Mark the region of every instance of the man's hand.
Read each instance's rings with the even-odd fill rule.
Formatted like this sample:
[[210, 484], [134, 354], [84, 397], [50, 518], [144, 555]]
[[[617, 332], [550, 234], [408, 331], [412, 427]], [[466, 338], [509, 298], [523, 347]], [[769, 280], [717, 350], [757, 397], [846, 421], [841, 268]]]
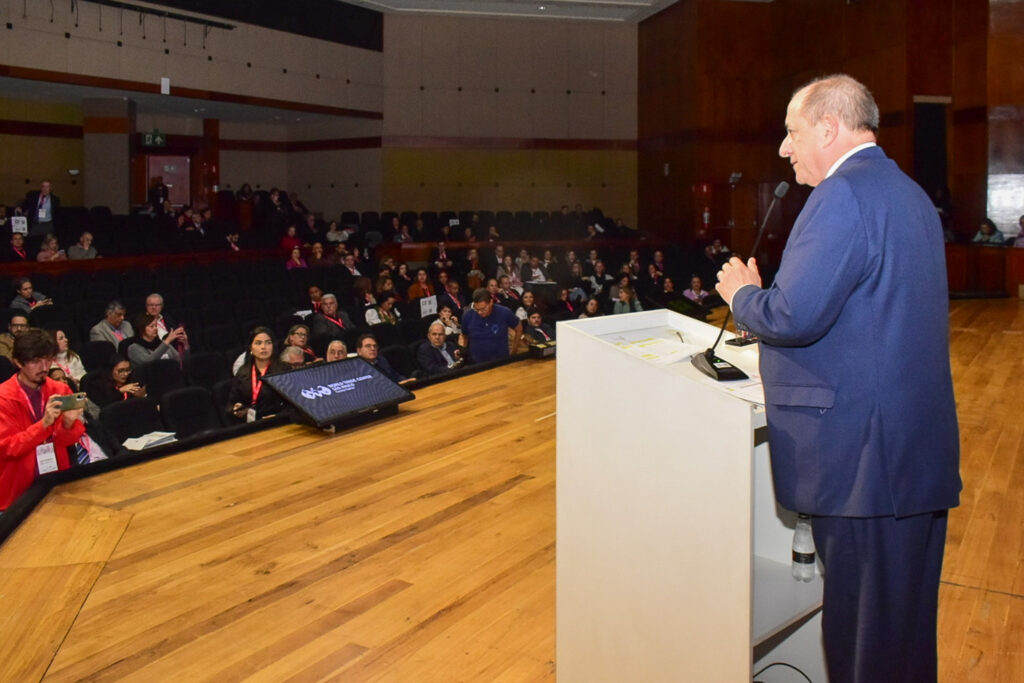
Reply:
[[56, 420], [61, 414], [62, 399], [60, 395], [55, 395], [50, 397], [45, 406], [41, 421], [42, 425], [47, 428], [53, 425]]
[[84, 411], [82, 408], [62, 412], [63, 427], [67, 429], [71, 429], [76, 421], [80, 419]]
[[727, 263], [723, 264], [722, 268], [717, 275], [718, 282], [716, 285], [716, 289], [726, 303], [731, 306], [733, 296], [740, 287], [750, 284], [760, 288], [762, 283], [755, 259], [750, 257], [746, 265], [737, 257], [732, 257]]

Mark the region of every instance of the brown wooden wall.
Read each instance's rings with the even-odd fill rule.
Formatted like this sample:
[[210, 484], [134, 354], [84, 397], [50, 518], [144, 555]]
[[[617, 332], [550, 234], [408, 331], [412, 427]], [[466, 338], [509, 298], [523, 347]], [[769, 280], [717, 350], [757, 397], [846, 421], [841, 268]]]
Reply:
[[[714, 0], [683, 0], [641, 24], [639, 34], [638, 115], [639, 225], [665, 238], [702, 241], [718, 235], [741, 248], [753, 239], [753, 224], [768, 205], [762, 198], [778, 180], [793, 181], [788, 165], [776, 153], [782, 137], [785, 108], [792, 91], [811, 78], [835, 72], [847, 72], [870, 86], [881, 111], [880, 145], [909, 173], [913, 167], [913, 106], [915, 96], [950, 97], [947, 148], [957, 231], [966, 235], [985, 212], [987, 176], [992, 173], [988, 138], [993, 129], [989, 109], [997, 99], [1018, 103], [1006, 132], [1000, 132], [1000, 150], [1020, 150], [1021, 93], [985, 85], [998, 58], [1003, 72], [1014, 71], [1016, 88], [1024, 88], [1021, 71], [1021, 4], [992, 0], [993, 14], [1014, 15], [1000, 30], [1005, 36], [989, 31], [989, 3], [984, 0], [858, 0], [780, 0], [764, 4], [718, 2]], [[711, 207], [713, 233], [701, 234], [700, 218], [704, 203]], [[726, 180], [733, 171], [744, 173], [740, 186], [731, 191]], [[695, 183], [710, 183], [710, 198], [693, 192]], [[725, 229], [730, 217], [737, 227]]]

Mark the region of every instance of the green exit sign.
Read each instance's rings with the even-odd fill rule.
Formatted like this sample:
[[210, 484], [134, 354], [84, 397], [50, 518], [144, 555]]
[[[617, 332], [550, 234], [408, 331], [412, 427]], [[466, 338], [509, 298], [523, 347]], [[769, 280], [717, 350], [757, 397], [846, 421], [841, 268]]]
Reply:
[[162, 133], [157, 129], [143, 134], [143, 145], [150, 147], [166, 147], [167, 139], [166, 134]]

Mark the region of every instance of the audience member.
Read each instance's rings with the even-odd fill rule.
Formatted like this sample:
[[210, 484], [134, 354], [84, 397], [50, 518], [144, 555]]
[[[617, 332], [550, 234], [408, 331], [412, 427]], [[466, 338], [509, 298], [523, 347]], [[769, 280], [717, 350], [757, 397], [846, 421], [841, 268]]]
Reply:
[[439, 307], [438, 314], [438, 321], [444, 326], [446, 336], [456, 336], [462, 333], [458, 318], [450, 305], [444, 304]]
[[344, 267], [354, 279], [363, 276], [357, 265], [358, 249], [354, 248], [350, 252], [345, 254], [342, 262]]
[[640, 278], [642, 269], [638, 250], [634, 250], [630, 250], [628, 258], [624, 265], [633, 278]]
[[593, 282], [591, 278], [583, 276], [583, 265], [577, 261], [573, 261], [570, 266], [570, 273], [567, 285], [571, 299], [579, 303], [583, 303], [593, 294]]
[[92, 401], [100, 408], [110, 405], [119, 401], [146, 396], [146, 388], [135, 379], [130, 361], [124, 355], [114, 354], [104, 371], [99, 371], [99, 376], [93, 381], [93, 373], [89, 373], [86, 378], [84, 389]]
[[247, 346], [249, 357], [236, 374], [232, 383], [228, 399], [228, 410], [236, 419], [251, 422], [280, 412], [284, 406], [278, 394], [263, 382], [263, 377], [268, 374], [282, 371], [288, 369], [274, 355], [274, 343], [271, 330], [266, 327], [257, 327], [250, 333]]
[[721, 239], [715, 239], [710, 246], [711, 254], [716, 263], [724, 263], [728, 261], [731, 256], [731, 252], [728, 246], [723, 243]]
[[699, 305], [703, 305], [705, 301], [709, 296], [709, 292], [702, 289], [702, 281], [700, 277], [696, 275], [691, 277], [690, 286], [683, 294], [689, 300]]
[[70, 388], [49, 378], [47, 374], [57, 353], [57, 345], [51, 334], [34, 327], [18, 337], [14, 345], [12, 359], [19, 372], [0, 385], [0, 451], [3, 455], [3, 465], [0, 469], [0, 510], [6, 510], [32, 483], [37, 475], [70, 468], [68, 448], [74, 446], [85, 433], [81, 408], [62, 410], [62, 397], [71, 394]]
[[4, 246], [3, 253], [0, 258], [4, 262], [28, 262], [28, 255], [25, 246], [25, 235], [21, 233], [13, 233], [8, 244]]
[[337, 221], [331, 221], [328, 226], [328, 229], [324, 236], [325, 241], [333, 245], [347, 240], [348, 236], [339, 229]]
[[368, 325], [372, 325], [384, 323], [395, 325], [399, 322], [400, 314], [398, 310], [395, 306], [396, 302], [396, 298], [393, 292], [385, 292], [381, 297], [378, 305], [370, 308], [366, 311], [365, 318]]
[[67, 377], [77, 383], [85, 376], [86, 372], [84, 365], [79, 355], [70, 349], [70, 344], [68, 338], [63, 330], [58, 329], [54, 331], [55, 340], [57, 344], [57, 353], [54, 359], [53, 366], [61, 369]]
[[665, 307], [672, 301], [678, 298], [678, 293], [675, 291], [674, 282], [669, 276], [662, 279], [662, 287], [652, 295], [651, 299], [659, 305]]
[[126, 309], [119, 301], [114, 300], [109, 303], [106, 308], [105, 318], [92, 327], [89, 335], [90, 341], [109, 341], [116, 349], [121, 342], [133, 336], [134, 332], [132, 326], [125, 321]]
[[158, 318], [148, 313], [143, 313], [136, 316], [134, 328], [137, 334], [131, 338], [125, 350], [127, 356], [135, 368], [140, 368], [157, 360], [168, 359], [175, 361], [182, 368], [189, 354], [188, 338], [183, 327], [178, 327], [170, 330], [162, 340], [159, 335], [158, 324]]
[[498, 270], [503, 266], [505, 253], [504, 255], [504, 246], [498, 243], [488, 257], [485, 257], [483, 264], [485, 273], [493, 277], [498, 278]]
[[511, 256], [506, 255], [496, 272], [496, 277], [500, 284], [503, 278], [508, 278], [510, 286], [518, 291], [522, 291], [523, 283], [520, 270], [515, 264]]
[[339, 340], [346, 330], [351, 330], [355, 328], [351, 320], [345, 312], [339, 310], [337, 297], [332, 293], [322, 294], [320, 310], [311, 317], [310, 330], [313, 335], [325, 335]]
[[308, 268], [308, 265], [306, 261], [301, 255], [301, 249], [298, 247], [293, 247], [290, 253], [290, 257], [286, 262], [285, 266], [287, 270], [290, 270], [298, 268]]
[[606, 272], [604, 262], [599, 259], [594, 262], [593, 270], [594, 269], [593, 275], [589, 278], [591, 285], [591, 296], [595, 298], [602, 298], [602, 296], [607, 294], [605, 288], [614, 281], [613, 277]]
[[308, 346], [308, 341], [310, 333], [310, 328], [305, 324], [300, 323], [292, 326], [289, 330], [284, 342], [285, 347], [295, 347], [300, 349], [304, 355], [304, 362], [309, 363], [319, 360], [314, 350]]
[[408, 271], [408, 266], [405, 262], [398, 264], [396, 270], [392, 273], [392, 277], [394, 284], [394, 288], [400, 299], [406, 300], [410, 298], [408, 294], [409, 289], [414, 282]]
[[317, 241], [312, 244], [309, 257], [307, 261], [308, 267], [313, 268], [321, 268], [331, 266], [329, 259], [325, 256], [323, 243]]
[[542, 316], [539, 310], [532, 308], [529, 312], [525, 329], [527, 343], [532, 344], [545, 343], [555, 339], [555, 330], [549, 325], [543, 322]]
[[547, 270], [541, 265], [539, 257], [535, 256], [531, 256], [528, 262], [521, 267], [520, 272], [520, 277], [523, 282], [545, 282], [549, 281], [549, 276]]
[[0, 335], [0, 354], [8, 359], [12, 358], [14, 344], [16, 339], [29, 329], [28, 317], [20, 313], [14, 313], [10, 318], [7, 331]]
[[520, 291], [511, 286], [511, 278], [507, 275], [501, 275], [498, 279], [497, 301], [495, 302], [511, 310], [515, 310], [520, 306], [522, 298]]
[[344, 343], [340, 340], [335, 339], [330, 342], [326, 350], [325, 358], [326, 362], [332, 362], [347, 359], [347, 349]]
[[462, 310], [469, 303], [461, 293], [461, 286], [457, 280], [452, 279], [445, 284], [444, 288], [439, 291], [438, 298], [438, 305], [447, 304], [452, 306], [453, 310]]
[[374, 367], [384, 375], [396, 383], [405, 383], [411, 380], [399, 373], [388, 363], [387, 359], [379, 354], [379, 343], [374, 334], [364, 334], [359, 337], [357, 343], [356, 354], [361, 358]]
[[663, 275], [666, 274], [667, 268], [664, 258], [663, 251], [657, 250], [653, 253], [652, 262], [655, 267], [657, 271]]
[[416, 299], [432, 296], [435, 292], [433, 285], [430, 283], [426, 269], [419, 268], [416, 272], [416, 280], [409, 287], [407, 291], [407, 297], [410, 301]]
[[1024, 247], [1024, 214], [1019, 219], [1018, 224], [1020, 228], [1020, 231], [1013, 243], [1013, 247], [1019, 248]]
[[436, 320], [429, 326], [427, 334], [427, 341], [419, 345], [417, 349], [417, 362], [427, 376], [434, 376], [453, 371], [462, 365], [463, 361], [461, 351], [456, 344], [447, 339], [447, 331], [442, 321]]
[[26, 198], [21, 207], [24, 215], [28, 218], [29, 228], [29, 234], [34, 236], [54, 233], [55, 221], [60, 208], [60, 199], [52, 193], [52, 183], [48, 180], [42, 180], [39, 191], [32, 191], [26, 194]]
[[981, 223], [978, 231], [972, 239], [972, 243], [988, 246], [1004, 246], [1006, 240], [1004, 236], [998, 229], [991, 219], [985, 218]]
[[558, 298], [550, 310], [550, 313], [558, 319], [567, 319], [577, 317], [579, 310], [579, 304], [573, 302], [568, 288], [562, 287], [559, 291]]
[[52, 233], [46, 235], [43, 239], [40, 250], [37, 255], [37, 261], [42, 262], [59, 262], [68, 260], [68, 257], [64, 250], [59, 247], [57, 237]]
[[289, 224], [285, 230], [285, 232], [280, 241], [279, 245], [282, 252], [290, 254], [297, 248], [301, 250], [302, 245], [302, 241], [297, 235], [297, 227], [293, 224]]
[[520, 305], [513, 311], [519, 320], [524, 322], [528, 319], [529, 311], [535, 307], [535, 294], [531, 291], [524, 291], [521, 298]]
[[579, 318], [590, 318], [602, 316], [603, 314], [599, 300], [595, 298], [589, 298], [587, 301], [582, 312], [580, 313]]
[[294, 369], [303, 367], [306, 363], [306, 357], [302, 348], [295, 346], [286, 346], [279, 356], [279, 360], [282, 364]]
[[91, 232], [83, 231], [78, 242], [67, 249], [68, 260], [89, 260], [98, 258], [99, 254], [94, 246], [92, 246], [93, 240], [93, 236]]
[[10, 308], [22, 311], [28, 314], [37, 307], [53, 304], [52, 300], [44, 294], [39, 292], [34, 292], [34, 286], [29, 278], [18, 278], [14, 281], [16, 294], [9, 306]]
[[479, 363], [507, 358], [517, 353], [522, 335], [522, 324], [518, 317], [506, 307], [495, 305], [486, 289], [479, 289], [473, 292], [471, 309], [467, 310], [463, 317], [459, 345], [467, 349], [472, 362]]
[[483, 285], [486, 275], [483, 270], [483, 266], [476, 248], [468, 249], [466, 257], [462, 261], [461, 270], [465, 277], [466, 283], [470, 290], [476, 289]]
[[174, 322], [167, 319], [163, 312], [164, 306], [164, 300], [162, 295], [158, 293], [152, 293], [145, 298], [145, 305], [146, 313], [156, 318], [159, 339], [163, 339], [168, 334], [170, 330], [178, 326]]
[[395, 243], [408, 243], [413, 241], [409, 226], [406, 224], [402, 224], [391, 240]]
[[613, 306], [613, 313], [616, 314], [642, 311], [643, 309], [636, 297], [634, 289], [629, 285], [621, 285], [618, 292], [618, 297]]

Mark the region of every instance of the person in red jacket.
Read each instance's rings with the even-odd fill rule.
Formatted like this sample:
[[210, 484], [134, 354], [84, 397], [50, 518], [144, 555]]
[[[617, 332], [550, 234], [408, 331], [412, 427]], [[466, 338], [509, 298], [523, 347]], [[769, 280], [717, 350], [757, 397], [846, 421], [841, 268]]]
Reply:
[[31, 328], [15, 340], [11, 357], [19, 372], [0, 385], [0, 510], [5, 510], [31, 485], [38, 474], [67, 469], [70, 465], [67, 449], [84, 435], [85, 427], [81, 419], [82, 409], [62, 411], [60, 396], [72, 393], [67, 385], [50, 379], [47, 374], [58, 351], [55, 339], [50, 332], [36, 328]]

